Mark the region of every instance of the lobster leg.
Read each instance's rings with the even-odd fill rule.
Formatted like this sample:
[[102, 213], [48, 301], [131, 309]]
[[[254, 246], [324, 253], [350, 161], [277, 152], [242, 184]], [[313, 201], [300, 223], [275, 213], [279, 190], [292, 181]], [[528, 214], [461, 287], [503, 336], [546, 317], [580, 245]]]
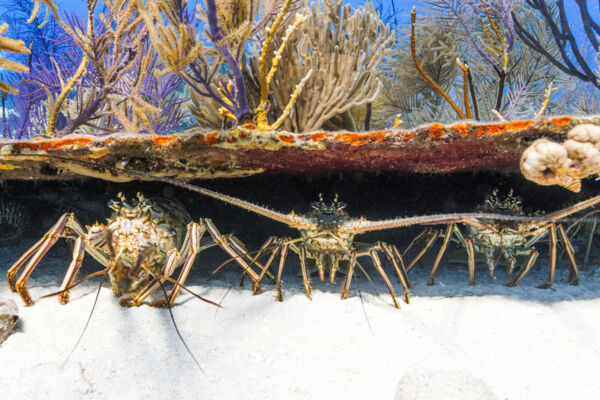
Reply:
[[354, 270], [356, 263], [356, 253], [352, 252], [350, 256], [347, 275], [343, 285], [342, 288], [341, 299], [346, 299], [347, 297], [352, 278]]
[[475, 264], [473, 239], [471, 238], [467, 238], [466, 241], [466, 246], [468, 257], [469, 279], [469, 283], [467, 283], [471, 286], [475, 286]]
[[425, 246], [417, 255], [409, 265], [407, 266], [406, 271], [410, 271], [415, 264], [420, 260], [427, 251], [433, 244], [439, 235], [439, 232], [436, 230], [434, 230], [432, 235], [428, 241]]
[[[188, 234], [186, 235], [186, 239], [189, 245], [189, 249], [177, 280], [177, 284], [173, 288], [168, 298], [156, 301], [151, 303], [150, 306], [163, 308], [168, 306], [174, 304], [175, 299], [186, 280], [197, 255], [201, 251], [200, 244], [202, 237], [207, 230], [205, 226], [201, 226], [194, 222], [193, 222], [188, 225]], [[172, 275], [181, 257], [175, 250], [168, 253], [164, 266], [164, 275], [168, 276]], [[149, 293], [139, 300], [142, 302]], [[186, 248], [188, 246], [182, 246], [182, 248]]]
[[325, 269], [324, 256], [320, 253], [315, 260], [315, 264], [318, 270], [320, 280], [323, 281], [325, 280]]
[[283, 301], [283, 290], [282, 277], [283, 269], [286, 258], [288, 248], [288, 244], [287, 242], [282, 245], [279, 265], [277, 277], [277, 282], [276, 286], [277, 294], [277, 300], [279, 301]]
[[592, 242], [593, 240], [593, 236], [596, 230], [598, 217], [594, 217], [594, 220], [591, 229], [589, 233], [588, 238], [586, 245], [586, 249], [584, 258], [582, 266], [582, 270], [587, 270], [587, 265], [591, 249]]
[[333, 284], [335, 283], [335, 275], [339, 267], [339, 261], [335, 255], [331, 255], [331, 260], [330, 258], [331, 263], [330, 274], [330, 283]]
[[[134, 294], [120, 300], [119, 304], [124, 307], [140, 306], [147, 297], [157, 289], [158, 289], [165, 279], [161, 277], [155, 277], [155, 279], [150, 279], [150, 276], [146, 276], [142, 279], [137, 280], [137, 284], [135, 287], [131, 286], [126, 291], [136, 290]], [[181, 258], [177, 250], [173, 248], [167, 255], [163, 269], [165, 276], [170, 276]], [[164, 299], [150, 305], [157, 307], [166, 307], [169, 301]], [[140, 269], [146, 270], [147, 260], [140, 260]], [[186, 241], [188, 240], [189, 232], [186, 236]]]
[[259, 275], [258, 279], [253, 285], [253, 294], [257, 294], [260, 293], [261, 289], [260, 287], [261, 283], [271, 264], [274, 259], [282, 246], [283, 240], [279, 240], [276, 247], [275, 246], [269, 258], [265, 264], [260, 274]]
[[[232, 235], [228, 235], [224, 238], [227, 238], [229, 244], [235, 252], [248, 262], [249, 262], [248, 266], [252, 271], [252, 265], [257, 265], [258, 268], [262, 270], [263, 266], [258, 262], [258, 258], [259, 254], [253, 258], [250, 257], [247, 250], [242, 242], [236, 237]], [[273, 280], [274, 276], [267, 270], [266, 274], [269, 278]], [[243, 273], [245, 276], [246, 272], [244, 269]]]
[[379, 258], [375, 249], [371, 249], [368, 254], [370, 255], [376, 268], [382, 277], [394, 302], [394, 306], [397, 308], [400, 308], [400, 305], [397, 299], [397, 297], [391, 284], [385, 272], [382, 267], [381, 262]]
[[513, 287], [517, 286], [535, 262], [539, 254], [535, 248], [531, 248], [530, 252], [530, 256], [525, 266], [523, 266], [514, 280], [504, 285], [509, 287]]
[[400, 262], [401, 266], [401, 271], [403, 278], [398, 277], [401, 283], [403, 279], [405, 283], [407, 287], [410, 288], [411, 284], [409, 279], [407, 275], [407, 272], [404, 261], [401, 255], [396, 246], [392, 245], [390, 245], [391, 249], [393, 250], [394, 254]]
[[300, 261], [304, 287], [307, 295], [309, 299], [312, 299], [312, 293], [310, 275], [307, 270], [306, 263], [306, 251], [305, 246], [301, 245], [299, 250], [300, 252], [299, 257]]
[[[384, 251], [388, 258], [392, 263], [398, 276], [403, 287], [405, 297], [405, 301], [408, 305], [410, 302], [410, 293], [406, 282], [398, 264], [395, 258], [391, 248], [386, 243], [380, 242], [379, 244]], [[401, 265], [404, 267], [402, 259], [400, 258]]]
[[[34, 302], [29, 294], [26, 285], [27, 281], [38, 264], [43, 257], [63, 234], [66, 228], [70, 228], [76, 232], [80, 237], [85, 233], [79, 224], [75, 219], [73, 213], [65, 213], [59, 219], [52, 228], [13, 265], [7, 272], [7, 279], [10, 289], [19, 294], [26, 306], [32, 306]], [[29, 258], [29, 262], [17, 280], [16, 276], [17, 272]]]
[[247, 263], [244, 258], [245, 253], [242, 254], [237, 252], [234, 248], [236, 246], [231, 244], [231, 239], [227, 237], [222, 235], [217, 229], [210, 219], [202, 219], [201, 221], [214, 241], [224, 250], [232, 257], [233, 257], [244, 270], [251, 278], [253, 282], [257, 282], [258, 276]]
[[424, 235], [428, 234], [431, 230], [431, 228], [427, 228], [427, 229], [422, 230], [410, 243], [406, 249], [402, 252], [402, 256], [405, 256], [408, 252]]
[[565, 245], [565, 249], [569, 258], [570, 263], [572, 268], [569, 275], [569, 283], [573, 285], [579, 285], [579, 272], [576, 263], [573, 250], [570, 241], [567, 236], [562, 225], [558, 223], [558, 229], [561, 236]]
[[[273, 242], [276, 238], [277, 237], [271, 236], [264, 243], [256, 254], [250, 261], [250, 268], [254, 265], [264, 252]], [[244, 280], [246, 276], [247, 275], [245, 271], [243, 271], [240, 280], [240, 287], [243, 287], [244, 283]], [[268, 274], [273, 275], [268, 272], [267, 271]]]
[[68, 289], [73, 283], [81, 267], [84, 256], [85, 250], [85, 242], [82, 237], [78, 237], [75, 242], [73, 252], [73, 256], [72, 261], [66, 274], [62, 284], [60, 288], [60, 293], [58, 299], [61, 304], [66, 304], [69, 302], [69, 298], [70, 294]]
[[356, 261], [356, 265], [362, 273], [366, 278], [370, 284], [375, 296], [379, 296], [379, 293], [378, 293], [372, 280], [369, 275], [357, 259]]
[[494, 249], [489, 249], [485, 251], [486, 263], [488, 267], [488, 275], [490, 279], [494, 279], [495, 273]]
[[553, 222], [549, 227], [550, 233], [550, 268], [549, 275], [546, 282], [536, 287], [543, 289], [547, 289], [551, 288], [554, 282], [554, 278], [556, 265], [556, 245], [557, 241], [556, 236], [556, 226]]
[[455, 224], [448, 224], [442, 245], [439, 251], [429, 276], [427, 284], [428, 286], [434, 285], [434, 277], [437, 269], [445, 252], [453, 230]]
[[511, 254], [505, 250], [503, 250], [507, 266], [506, 267], [506, 274], [508, 278], [512, 278], [516, 261], [516, 260], [512, 254]]

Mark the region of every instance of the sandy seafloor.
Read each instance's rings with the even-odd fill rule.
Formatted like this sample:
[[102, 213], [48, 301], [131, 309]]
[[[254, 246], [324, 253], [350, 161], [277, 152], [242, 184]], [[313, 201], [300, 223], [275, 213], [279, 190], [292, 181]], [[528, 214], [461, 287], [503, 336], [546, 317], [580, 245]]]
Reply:
[[[126, 398], [227, 399], [394, 399], [399, 389], [403, 399], [595, 399], [600, 391], [600, 273], [583, 272], [580, 287], [566, 285], [567, 272], [564, 259], [553, 290], [541, 290], [534, 287], [545, 280], [546, 268], [534, 271], [516, 288], [503, 287], [504, 271], [499, 269], [496, 281], [488, 280], [484, 266], [478, 267], [478, 286], [468, 287], [466, 268], [445, 263], [440, 269], [436, 286], [426, 287], [427, 270], [418, 267], [409, 273], [413, 284], [411, 304], [395, 310], [382, 284], [377, 286], [382, 295], [374, 297], [365, 278], [359, 279], [362, 301], [354, 285], [349, 300], [339, 300], [340, 277], [335, 286], [315, 282], [313, 301], [307, 299], [292, 264], [285, 277], [285, 302], [274, 301], [272, 289], [253, 297], [249, 288], [232, 287], [219, 310], [182, 293], [173, 310], [179, 329], [204, 371], [198, 369], [178, 338], [167, 311], [145, 306], [129, 309], [120, 307], [108, 286], [103, 289], [88, 329], [67, 363], [63, 365], [80, 334], [92, 307], [98, 279], [73, 290], [71, 303], [63, 307], [54, 299], [41, 299], [32, 307], [22, 307], [19, 297], [9, 291], [4, 278], [0, 279], [0, 296], [19, 300], [21, 316], [15, 332], [0, 347], [0, 385], [3, 399], [83, 398], [100, 399]], [[28, 285], [34, 298], [57, 290], [70, 260], [67, 245], [50, 251]], [[199, 265], [217, 263], [220, 257], [202, 254], [189, 281], [190, 288], [205, 297], [219, 301], [239, 275], [235, 267], [211, 277]], [[13, 249], [0, 249], [1, 276], [34, 239], [29, 239]], [[96, 269], [95, 261], [86, 258], [85, 269], [89, 272]], [[547, 257], [543, 252], [537, 263], [546, 267]]]

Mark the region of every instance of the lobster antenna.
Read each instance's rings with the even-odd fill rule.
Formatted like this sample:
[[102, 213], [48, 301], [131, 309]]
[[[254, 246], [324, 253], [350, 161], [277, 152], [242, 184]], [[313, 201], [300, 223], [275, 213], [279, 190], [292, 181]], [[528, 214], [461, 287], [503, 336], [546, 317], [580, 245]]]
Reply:
[[60, 295], [65, 293], [69, 291], [73, 288], [79, 285], [85, 281], [93, 277], [97, 276], [106, 272], [106, 268], [105, 270], [97, 271], [88, 275], [76, 282], [64, 289], [60, 291], [52, 293], [42, 296], [39, 297], [41, 298], [48, 298]]
[[107, 169], [114, 172], [133, 177], [139, 177], [170, 184], [179, 187], [184, 188], [244, 209], [258, 214], [279, 222], [297, 227], [310, 227], [310, 221], [306, 218], [300, 216], [284, 214], [250, 202], [220, 193], [171, 178], [158, 176], [137, 170], [120, 168], [113, 165], [98, 162], [87, 161], [69, 157], [45, 154], [13, 154], [11, 155], [0, 155], [0, 158], [23, 157], [53, 158], [59, 160], [74, 162], [85, 166], [98, 168], [99, 167]]
[[161, 288], [163, 292], [167, 306], [173, 325], [176, 332], [183, 345], [188, 353], [202, 373], [206, 376], [206, 375], [200, 364], [195, 357], [188, 346], [180, 332], [176, 323], [172, 310], [171, 304], [170, 304], [167, 292], [161, 280], [155, 277]]
[[360, 300], [364, 316], [371, 334], [374, 335], [374, 333], [368, 317], [364, 303], [364, 301], [360, 289], [358, 281], [358, 276], [355, 277], [355, 282], [357, 290]]
[[98, 300], [101, 289], [110, 269], [106, 268], [103, 274], [97, 291], [95, 297], [92, 308], [89, 315], [85, 325], [77, 341], [70, 352], [68, 356], [65, 360], [61, 366], [61, 370], [69, 360], [80, 343], [87, 328], [90, 322]]

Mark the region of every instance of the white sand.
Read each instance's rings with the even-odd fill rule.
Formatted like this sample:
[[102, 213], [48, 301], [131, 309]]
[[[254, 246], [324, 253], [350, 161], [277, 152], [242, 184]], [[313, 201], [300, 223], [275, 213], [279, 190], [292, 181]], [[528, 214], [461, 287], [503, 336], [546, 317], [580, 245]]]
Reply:
[[[0, 385], [3, 399], [81, 398], [104, 399], [124, 398], [221, 399], [394, 399], [397, 389], [404, 399], [468, 398], [525, 399], [595, 399], [600, 391], [600, 272], [594, 276], [584, 272], [580, 287], [566, 285], [566, 268], [560, 268], [554, 289], [544, 291], [534, 287], [545, 279], [545, 270], [532, 272], [517, 288], [504, 288], [504, 271], [498, 271], [498, 279], [490, 282], [483, 267], [478, 270], [478, 286], [468, 287], [465, 268], [443, 266], [435, 287], [426, 287], [426, 271], [415, 269], [410, 274], [414, 286], [411, 304], [396, 311], [382, 285], [380, 297], [375, 297], [364, 279], [360, 280], [365, 310], [355, 289], [348, 300], [339, 300], [340, 277], [335, 286], [317, 283], [312, 302], [303, 295], [301, 281], [293, 274], [287, 274], [285, 303], [276, 302], [269, 291], [254, 297], [248, 288], [232, 288], [219, 311], [183, 293], [173, 310], [180, 331], [204, 370], [200, 372], [176, 335], [167, 310], [159, 310], [146, 306], [130, 309], [120, 307], [108, 287], [102, 291], [88, 330], [66, 365], [61, 367], [80, 335], [97, 291], [94, 282], [74, 289], [71, 303], [63, 307], [54, 299], [41, 299], [34, 307], [22, 308], [16, 331], [0, 348]], [[66, 252], [50, 253], [29, 284], [34, 298], [57, 290], [69, 262]], [[231, 270], [217, 275], [217, 279], [194, 275], [189, 283], [192, 290], [218, 302], [237, 275]], [[0, 251], [3, 273], [26, 247]], [[4, 274], [0, 279], [0, 296], [18, 298], [7, 289]]]

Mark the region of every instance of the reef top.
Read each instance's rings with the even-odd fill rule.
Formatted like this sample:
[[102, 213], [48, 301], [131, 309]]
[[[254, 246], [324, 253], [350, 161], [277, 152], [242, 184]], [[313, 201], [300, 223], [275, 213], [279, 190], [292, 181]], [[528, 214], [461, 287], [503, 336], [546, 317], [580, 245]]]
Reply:
[[196, 179], [238, 177], [260, 174], [306, 174], [374, 172], [390, 171], [405, 173], [443, 173], [473, 171], [518, 172], [520, 159], [525, 148], [535, 140], [543, 137], [561, 139], [574, 126], [584, 123], [600, 125], [600, 116], [561, 116], [531, 120], [484, 123], [464, 121], [450, 125], [430, 124], [410, 130], [396, 129], [368, 132], [333, 132], [321, 131], [298, 134], [281, 131], [260, 132], [250, 123], [228, 131], [209, 131], [196, 129], [171, 135], [147, 135], [119, 133], [106, 136], [72, 135], [56, 139], [38, 138], [30, 140], [0, 139], [0, 179], [70, 180], [91, 177], [114, 181], [128, 181], [136, 179], [100, 166], [95, 167], [79, 165], [73, 161], [53, 159], [45, 156], [53, 155], [109, 165], [124, 169], [135, 169], [152, 174], [187, 180]]

